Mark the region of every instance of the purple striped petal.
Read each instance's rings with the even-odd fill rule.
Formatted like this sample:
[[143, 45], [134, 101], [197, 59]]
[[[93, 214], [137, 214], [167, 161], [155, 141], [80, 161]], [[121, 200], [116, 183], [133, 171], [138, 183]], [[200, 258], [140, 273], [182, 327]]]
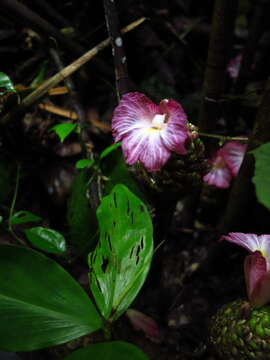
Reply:
[[160, 103], [160, 107], [163, 113], [167, 114], [168, 120], [167, 125], [165, 129], [161, 131], [161, 136], [165, 146], [171, 151], [173, 151], [179, 154], [186, 154], [187, 152], [185, 145], [185, 141], [187, 140], [188, 136], [187, 117], [181, 105], [177, 102], [172, 99], [164, 100]]
[[149, 171], [158, 171], [166, 163], [169, 158], [171, 154], [169, 150], [165, 147], [161, 139], [160, 131], [141, 130], [141, 131], [135, 130], [123, 138], [122, 142], [122, 146], [125, 159], [128, 164], [131, 165], [138, 161], [142, 162], [145, 168]]
[[234, 176], [236, 176], [239, 170], [242, 163], [247, 146], [246, 144], [243, 144], [239, 142], [233, 141], [226, 143], [221, 150], [224, 160]]
[[123, 95], [118, 106], [114, 110], [112, 121], [112, 131], [115, 142], [121, 141], [123, 137], [129, 132], [143, 126], [145, 127], [150, 126], [152, 119], [154, 115], [158, 114], [159, 110], [158, 106], [154, 104], [150, 99], [143, 94], [136, 92], [132, 93], [128, 93]]
[[232, 243], [234, 243], [246, 249], [251, 252], [259, 251], [266, 259], [268, 266], [269, 271], [270, 269], [270, 235], [261, 235], [259, 236], [255, 234], [245, 233], [232, 232], [227, 235], [228, 236], [223, 236], [222, 239], [226, 240]]

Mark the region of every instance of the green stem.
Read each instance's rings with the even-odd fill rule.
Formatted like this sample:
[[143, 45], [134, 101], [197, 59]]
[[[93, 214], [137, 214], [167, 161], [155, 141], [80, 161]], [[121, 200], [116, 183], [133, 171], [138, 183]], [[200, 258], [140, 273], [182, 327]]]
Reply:
[[248, 137], [235, 137], [219, 135], [215, 134], [211, 134], [202, 132], [198, 132], [199, 135], [203, 137], [206, 137], [218, 139], [224, 142], [227, 141], [237, 141], [246, 142], [248, 141]]
[[13, 230], [11, 222], [11, 219], [13, 215], [17, 198], [19, 186], [20, 174], [21, 170], [21, 166], [19, 165], [18, 165], [16, 174], [15, 187], [14, 194], [12, 200], [9, 214], [8, 225], [8, 229], [9, 231], [13, 236], [20, 244], [25, 245], [25, 242], [16, 235]]

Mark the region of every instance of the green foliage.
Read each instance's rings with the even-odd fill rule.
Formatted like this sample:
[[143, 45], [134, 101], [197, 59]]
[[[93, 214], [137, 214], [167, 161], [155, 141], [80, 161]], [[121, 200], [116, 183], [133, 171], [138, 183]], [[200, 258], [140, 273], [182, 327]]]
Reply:
[[102, 166], [103, 174], [109, 179], [105, 183], [103, 188], [104, 194], [109, 194], [112, 190], [114, 186], [118, 184], [122, 184], [126, 186], [136, 195], [145, 202], [145, 197], [134, 179], [130, 173], [126, 164], [123, 158], [121, 150], [117, 149], [111, 153], [103, 160]]
[[0, 251], [0, 349], [10, 351], [28, 351], [60, 344], [95, 331], [102, 327], [101, 320], [94, 306], [84, 291], [64, 269], [52, 260], [37, 252], [25, 247], [2, 245]]
[[0, 73], [0, 96], [2, 96], [7, 93], [12, 93], [16, 92], [16, 91], [11, 80], [10, 79], [5, 73], [1, 72]]
[[90, 277], [90, 286], [98, 307], [103, 316], [111, 321], [115, 320], [127, 309], [138, 293], [144, 282], [150, 267], [153, 252], [152, 225], [151, 218], [144, 203], [123, 185], [117, 185], [108, 196], [104, 197], [97, 211], [97, 215], [100, 229], [100, 239], [96, 249], [89, 255]]
[[115, 143], [106, 148], [102, 151], [100, 155], [100, 159], [104, 159], [107, 156], [112, 152], [121, 146], [121, 142], [117, 142], [119, 143]]
[[83, 158], [85, 159], [80, 159], [80, 160], [76, 162], [76, 168], [78, 169], [82, 169], [87, 167], [91, 167], [94, 163], [94, 160], [92, 159]]
[[252, 152], [255, 158], [255, 172], [252, 180], [255, 185], [256, 189], [256, 193], [258, 201], [269, 209], [270, 209], [270, 142], [260, 146], [254, 150]]
[[92, 359], [111, 360], [126, 360], [127, 358], [133, 360], [148, 360], [149, 358], [139, 349], [135, 346], [125, 342], [115, 341], [113, 342], [101, 343], [92, 345], [78, 350], [74, 352], [70, 355], [65, 358], [65, 360], [88, 360]]
[[74, 248], [78, 253], [92, 249], [93, 249], [94, 245], [96, 242], [98, 231], [98, 227], [96, 215], [95, 211], [92, 207], [87, 197], [88, 176], [84, 170], [80, 170], [76, 176], [72, 186], [71, 196], [68, 202], [68, 206], [67, 217], [68, 222], [70, 231], [71, 241]]
[[24, 230], [28, 240], [34, 245], [38, 248], [45, 251], [49, 253], [57, 254], [61, 254], [65, 252], [66, 250], [66, 241], [62, 234], [54, 230], [44, 227], [39, 226]]
[[42, 220], [42, 218], [30, 212], [25, 210], [22, 210], [15, 213], [10, 217], [9, 221], [10, 225], [17, 225], [32, 222], [38, 222]]
[[50, 131], [54, 131], [58, 136], [59, 137], [61, 142], [63, 142], [67, 136], [75, 130], [77, 126], [77, 124], [71, 123], [62, 123], [54, 126], [50, 129]]

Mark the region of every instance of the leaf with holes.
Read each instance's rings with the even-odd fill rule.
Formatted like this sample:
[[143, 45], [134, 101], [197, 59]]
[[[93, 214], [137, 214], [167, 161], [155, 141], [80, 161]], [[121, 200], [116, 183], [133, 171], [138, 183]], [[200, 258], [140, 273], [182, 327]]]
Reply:
[[116, 185], [110, 194], [103, 198], [97, 212], [100, 231], [100, 240], [94, 252], [90, 253], [89, 257], [90, 275], [90, 286], [100, 311], [105, 318], [111, 321], [115, 320], [127, 309], [138, 293], [144, 282], [150, 267], [153, 251], [153, 241], [152, 237], [153, 233], [151, 218], [144, 203], [127, 188], [123, 185]]

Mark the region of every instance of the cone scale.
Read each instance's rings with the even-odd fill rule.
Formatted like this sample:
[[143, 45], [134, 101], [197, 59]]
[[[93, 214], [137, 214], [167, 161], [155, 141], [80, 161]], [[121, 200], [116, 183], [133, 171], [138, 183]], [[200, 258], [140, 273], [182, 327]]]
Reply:
[[209, 341], [211, 346], [220, 359], [233, 360], [266, 360], [270, 359], [270, 306], [266, 305], [259, 308], [254, 307], [247, 300], [237, 300], [220, 308], [216, 314], [211, 318], [209, 333]]

